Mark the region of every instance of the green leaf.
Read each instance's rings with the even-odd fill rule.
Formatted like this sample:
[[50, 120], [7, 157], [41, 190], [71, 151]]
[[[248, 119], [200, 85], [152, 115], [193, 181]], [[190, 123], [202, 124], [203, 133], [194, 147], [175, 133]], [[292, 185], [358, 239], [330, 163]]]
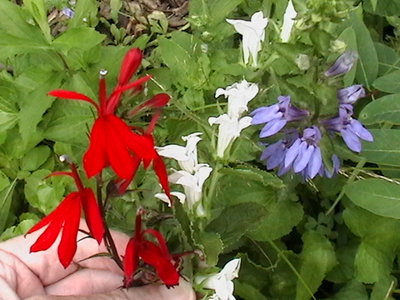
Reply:
[[14, 127], [18, 120], [18, 112], [15, 106], [15, 103], [9, 98], [4, 98], [0, 96], [0, 127], [2, 131], [4, 131], [10, 128]]
[[389, 300], [395, 300], [393, 293], [392, 293], [397, 285], [397, 280], [398, 279], [393, 276], [385, 276], [381, 278], [374, 284], [374, 287], [371, 294], [370, 300], [382, 300], [380, 299]]
[[384, 75], [389, 72], [395, 70], [393, 69], [398, 69], [400, 64], [399, 55], [396, 51], [396, 50], [384, 44], [375, 42], [375, 46], [377, 53], [379, 61], [379, 70], [378, 74], [379, 76]]
[[68, 51], [72, 48], [76, 48], [85, 51], [99, 45], [105, 38], [105, 36], [101, 34], [97, 31], [92, 28], [83, 27], [74, 28], [70, 29], [54, 40], [52, 45], [57, 49], [64, 51]]
[[38, 209], [45, 214], [49, 213], [59, 204], [62, 199], [64, 192], [64, 187], [63, 182], [64, 178], [60, 177], [54, 177], [45, 179], [50, 173], [50, 171], [41, 169], [33, 173], [28, 177], [26, 179], [26, 183], [24, 187], [25, 196], [29, 203], [29, 204]]
[[25, 6], [32, 16], [37, 24], [38, 24], [47, 42], [51, 42], [52, 38], [49, 25], [47, 18], [47, 13], [45, 5], [44, 0], [25, 0], [23, 1]]
[[49, 147], [45, 146], [38, 146], [29, 151], [22, 160], [21, 163], [21, 170], [33, 171], [37, 169], [43, 164], [44, 164], [49, 157], [51, 153], [51, 151]]
[[206, 231], [218, 233], [221, 237], [224, 247], [226, 248], [232, 245], [236, 242], [249, 230], [253, 229], [258, 226], [258, 222], [260, 218], [265, 217], [266, 212], [263, 206], [256, 203], [241, 203], [241, 204], [230, 206], [224, 209], [218, 217], [211, 221], [206, 228]]
[[358, 300], [364, 300], [368, 299], [368, 295], [365, 286], [361, 283], [356, 280], [350, 280], [344, 287], [340, 289], [338, 293], [336, 293], [334, 297], [327, 299], [328, 300], [341, 300], [345, 299]]
[[311, 298], [310, 292], [315, 293], [328, 272], [335, 266], [336, 262], [335, 252], [332, 245], [327, 238], [314, 231], [307, 231], [302, 238], [304, 243], [302, 252], [300, 258], [301, 260], [300, 275], [310, 290], [307, 289], [301, 281], [298, 281], [296, 291], [296, 300], [307, 300]]
[[204, 250], [204, 255], [205, 253], [207, 265], [211, 266], [215, 266], [218, 262], [218, 258], [221, 253], [222, 253], [224, 246], [220, 236], [218, 233], [210, 232], [200, 232], [199, 237], [199, 241]]
[[400, 70], [396, 70], [388, 74], [378, 78], [373, 82], [373, 86], [377, 89], [384, 92], [389, 93], [400, 93]]
[[361, 239], [361, 243], [357, 252], [355, 261], [356, 277], [359, 281], [367, 283], [374, 283], [386, 277], [391, 273], [394, 259], [396, 255], [400, 240], [400, 236], [396, 233], [400, 231], [400, 221], [394, 219], [381, 217], [373, 214], [363, 209], [356, 207], [350, 207], [345, 210], [343, 214], [343, 219], [350, 230]]
[[0, 232], [3, 232], [7, 225], [7, 221], [10, 213], [10, 210], [13, 198], [13, 194], [17, 181], [15, 178], [11, 184], [8, 178], [4, 173], [0, 171], [0, 191], [1, 189], [0, 196]]
[[396, 129], [369, 129], [374, 138], [374, 142], [367, 142], [363, 143], [363, 148], [362, 155], [366, 157], [367, 161], [385, 165], [394, 166], [400, 166], [400, 152], [399, 145], [398, 141], [400, 140], [400, 130]]
[[235, 281], [235, 295], [237, 295], [244, 299], [249, 300], [267, 300], [271, 298], [268, 298], [259, 291], [258, 289], [251, 285], [244, 282], [239, 281]]
[[[364, 7], [366, 11], [382, 16], [396, 16], [400, 15], [400, 3], [396, 0], [367, 0], [363, 1], [363, 7]], [[377, 3], [376, 5], [375, 7], [375, 3]]]
[[[77, 1], [74, 12], [75, 12], [74, 17], [68, 21], [68, 25], [70, 29], [78, 27], [86, 26], [95, 27], [98, 22], [98, 8], [99, 2], [95, 0], [86, 0], [84, 1]], [[85, 40], [81, 40], [83, 45], [84, 41]]]
[[2, 50], [0, 54], [0, 58], [13, 57], [17, 54], [25, 53], [45, 49], [49, 49], [48, 43], [44, 40], [43, 35], [39, 28], [32, 25], [27, 22], [29, 18], [25, 16], [20, 6], [16, 5], [9, 1], [0, 1], [0, 11], [5, 12], [0, 19], [0, 46]]
[[[337, 39], [346, 43], [347, 47], [346, 50], [357, 50], [357, 42], [355, 30], [350, 26], [343, 30], [343, 31], [338, 37]], [[352, 84], [356, 75], [356, 68], [353, 67], [349, 72], [344, 75], [344, 82], [345, 86], [348, 86]]]
[[400, 125], [400, 93], [398, 94], [386, 95], [371, 102], [366, 106], [362, 110], [359, 115], [359, 119], [362, 123], [367, 125], [371, 124], [387, 122], [396, 125]]
[[357, 49], [359, 56], [356, 73], [356, 78], [358, 82], [368, 86], [376, 79], [378, 72], [378, 59], [374, 44], [369, 31], [367, 27], [363, 21], [363, 14], [362, 7], [361, 4], [358, 8], [350, 13], [350, 18], [349, 22], [354, 30], [356, 36], [357, 44]]
[[210, 26], [216, 25], [217, 24], [224, 20], [237, 6], [243, 2], [243, 0], [232, 0], [228, 1], [224, 0], [213, 0], [212, 2], [211, 0], [211, 5], [209, 6], [210, 16], [209, 21], [210, 19]]
[[380, 179], [367, 179], [356, 181], [345, 186], [345, 193], [354, 204], [378, 215], [391, 218], [400, 219], [400, 185]]

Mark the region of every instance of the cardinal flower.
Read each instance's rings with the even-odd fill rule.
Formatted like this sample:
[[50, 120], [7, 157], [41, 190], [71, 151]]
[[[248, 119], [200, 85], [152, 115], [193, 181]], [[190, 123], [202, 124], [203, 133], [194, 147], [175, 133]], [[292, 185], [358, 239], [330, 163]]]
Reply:
[[75, 165], [71, 163], [71, 172], [56, 172], [50, 175], [67, 175], [73, 178], [79, 191], [69, 193], [56, 209], [29, 230], [27, 234], [34, 232], [46, 226], [47, 227], [31, 247], [29, 252], [36, 252], [46, 250], [53, 244], [61, 231], [61, 239], [58, 248], [58, 256], [61, 263], [66, 269], [69, 266], [75, 254], [77, 246], [77, 235], [79, 228], [81, 214], [81, 210], [83, 209], [91, 236], [96, 239], [99, 244], [102, 240], [104, 232], [104, 225], [99, 207], [92, 189], [84, 187], [78, 173]]
[[[142, 163], [145, 169], [152, 165], [161, 185], [169, 199], [171, 199], [170, 190], [168, 182], [168, 176], [166, 167], [160, 155], [156, 151], [150, 158], [138, 156], [133, 157], [133, 171], [130, 177], [127, 178], [121, 177], [116, 181], [118, 192], [119, 194], [123, 194], [133, 179], [140, 164]], [[145, 140], [146, 144], [150, 147], [151, 151], [155, 151], [153, 131], [158, 120], [161, 115], [161, 108], [165, 106], [170, 100], [170, 95], [161, 92], [150, 99], [139, 105], [127, 114], [131, 117], [141, 110], [148, 108], [153, 108], [155, 111], [149, 124], [145, 131], [141, 133], [141, 138]]]
[[[152, 229], [143, 230], [141, 216], [143, 211], [139, 210], [136, 217], [135, 234], [128, 242], [123, 260], [124, 274], [124, 286], [127, 287], [131, 286], [134, 281], [135, 274], [138, 270], [140, 262], [142, 262], [153, 267], [160, 280], [167, 286], [174, 286], [179, 284], [179, 275], [174, 258], [169, 252], [164, 238], [159, 231]], [[146, 236], [152, 236], [157, 242], [150, 241], [145, 239]]]
[[146, 160], [152, 160], [158, 156], [150, 140], [143, 136], [135, 132], [120, 118], [115, 115], [116, 108], [118, 107], [122, 94], [126, 91], [131, 89], [136, 90], [140, 89], [142, 84], [151, 78], [148, 76], [143, 77], [133, 82], [129, 82], [131, 78], [141, 64], [142, 54], [139, 49], [135, 48], [127, 52], [123, 61], [118, 79], [117, 85], [111, 94], [107, 97], [105, 77], [107, 71], [100, 71], [99, 90], [99, 104], [94, 101], [85, 95], [73, 91], [59, 90], [54, 90], [48, 93], [52, 96], [67, 99], [85, 101], [91, 103], [97, 110], [98, 116], [94, 123], [90, 133], [90, 144], [88, 149], [84, 156], [83, 161], [84, 168], [88, 177], [92, 177], [100, 173], [105, 167], [110, 166], [119, 177], [127, 179], [132, 177], [135, 171], [135, 157]]

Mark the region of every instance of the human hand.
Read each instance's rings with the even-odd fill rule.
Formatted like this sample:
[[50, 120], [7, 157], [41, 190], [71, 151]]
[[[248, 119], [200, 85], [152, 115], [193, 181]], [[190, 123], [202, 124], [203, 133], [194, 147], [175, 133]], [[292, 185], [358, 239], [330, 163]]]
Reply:
[[[94, 257], [86, 260], [90, 256], [107, 251], [102, 243], [100, 247], [94, 239], [88, 238], [82, 233], [78, 234], [78, 247], [72, 263], [65, 270], [59, 262], [57, 252], [58, 240], [48, 250], [35, 253], [29, 253], [29, 248], [43, 231], [41, 230], [25, 236], [21, 236], [11, 239], [0, 244], [0, 300], [18, 300], [22, 299], [31, 300], [86, 300], [90, 299], [111, 300], [196, 300], [195, 295], [189, 283], [181, 278], [179, 286], [169, 289], [162, 285], [155, 285], [126, 289], [121, 289], [123, 274], [117, 265], [109, 257]], [[124, 249], [129, 238], [121, 233], [113, 232], [112, 234], [119, 253], [123, 253]], [[85, 222], [81, 221], [80, 229], [87, 230]]]

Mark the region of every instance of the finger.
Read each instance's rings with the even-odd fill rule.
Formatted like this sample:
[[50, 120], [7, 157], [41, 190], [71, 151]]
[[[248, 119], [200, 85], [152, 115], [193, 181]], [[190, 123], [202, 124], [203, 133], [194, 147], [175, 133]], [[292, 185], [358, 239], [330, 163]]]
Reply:
[[163, 285], [150, 285], [141, 287], [126, 289], [119, 289], [107, 294], [99, 294], [84, 296], [36, 296], [24, 299], [27, 300], [90, 300], [94, 299], [99, 300], [195, 300], [196, 298], [193, 290], [189, 283], [181, 279], [180, 283], [178, 286], [169, 289]]
[[101, 293], [112, 291], [122, 286], [123, 279], [121, 275], [104, 270], [86, 269], [82, 269], [65, 278], [45, 288], [47, 294], [52, 295], [81, 295]]

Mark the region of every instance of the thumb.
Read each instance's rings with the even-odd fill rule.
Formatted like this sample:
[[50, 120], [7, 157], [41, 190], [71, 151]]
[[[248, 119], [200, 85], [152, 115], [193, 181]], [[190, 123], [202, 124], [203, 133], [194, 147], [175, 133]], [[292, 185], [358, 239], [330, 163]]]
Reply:
[[162, 300], [196, 300], [195, 294], [190, 284], [181, 278], [179, 285], [169, 289], [163, 285], [149, 285], [141, 287], [137, 287], [128, 289], [119, 289], [109, 293], [83, 296], [35, 296], [24, 299], [26, 300], [94, 300], [92, 299], [101, 300], [155, 300], [153, 299]]

